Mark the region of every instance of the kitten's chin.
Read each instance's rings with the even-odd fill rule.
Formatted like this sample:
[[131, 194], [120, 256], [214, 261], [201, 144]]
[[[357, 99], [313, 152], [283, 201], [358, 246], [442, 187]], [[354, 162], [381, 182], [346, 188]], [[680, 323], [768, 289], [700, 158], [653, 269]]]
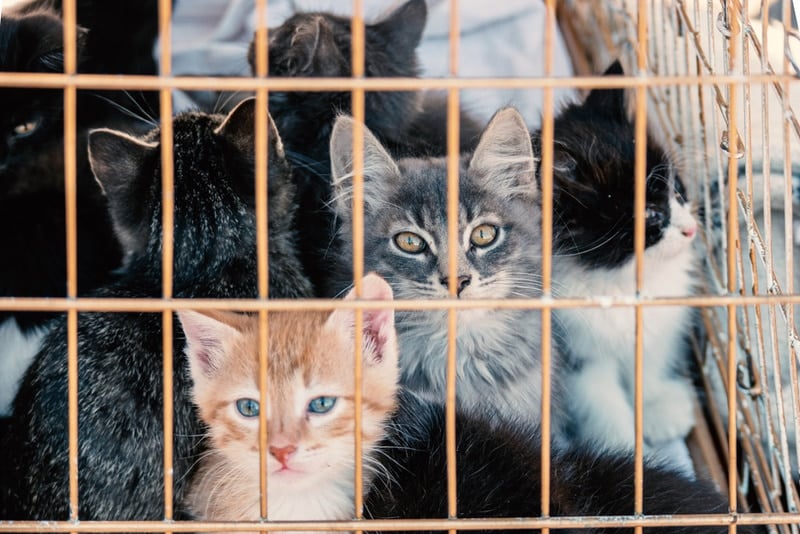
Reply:
[[458, 310], [457, 315], [458, 327], [462, 327], [468, 329], [479, 328], [487, 326], [487, 322], [493, 319], [492, 314], [497, 312], [495, 310], [484, 308], [478, 308], [480, 309]]

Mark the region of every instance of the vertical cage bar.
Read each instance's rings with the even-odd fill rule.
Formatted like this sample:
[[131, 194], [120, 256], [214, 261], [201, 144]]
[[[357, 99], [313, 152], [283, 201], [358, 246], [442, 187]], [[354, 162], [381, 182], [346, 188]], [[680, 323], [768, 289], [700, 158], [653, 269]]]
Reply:
[[[269, 297], [268, 215], [268, 156], [269, 152], [268, 107], [268, 95], [266, 86], [261, 85], [256, 89], [255, 145], [256, 230], [257, 228], [258, 295], [260, 299], [265, 300]], [[268, 519], [268, 425], [267, 419], [268, 385], [268, 350], [269, 328], [267, 311], [262, 309], [258, 314], [259, 404], [262, 408], [259, 412], [259, 468], [260, 516], [264, 519]], [[255, 65], [255, 76], [262, 80], [267, 74], [268, 55], [267, 0], [256, 0]]]
[[[738, 168], [736, 157], [738, 142], [738, 134], [736, 126], [736, 84], [728, 84], [728, 162], [727, 261], [727, 290], [732, 296], [736, 290], [736, 256], [738, 248], [738, 212], [737, 208]], [[737, 507], [737, 435], [736, 431], [737, 415], [736, 392], [736, 362], [737, 336], [736, 305], [730, 303], [727, 307], [728, 320], [727, 367], [728, 435], [728, 492], [730, 512], [735, 512]], [[725, 21], [731, 30], [727, 45], [728, 72], [733, 73], [736, 67], [736, 41], [735, 36], [739, 34], [737, 15], [741, 4], [736, 0], [732, 0], [724, 6]], [[729, 527], [730, 534], [735, 534], [737, 526], [733, 522]]]
[[[160, 92], [162, 192], [162, 218], [163, 234], [162, 257], [162, 294], [165, 299], [172, 299], [173, 289], [174, 227], [174, 179], [172, 106], [171, 91], [164, 87]], [[163, 349], [163, 423], [164, 437], [163, 452], [164, 474], [164, 512], [165, 520], [172, 520], [173, 516], [173, 378], [173, 323], [172, 310], [165, 308], [162, 313], [163, 333], [162, 339]], [[159, 0], [158, 8], [159, 32], [161, 47], [161, 76], [171, 76], [171, 0]]]
[[[77, 102], [75, 85], [67, 84], [64, 88], [64, 169], [65, 189], [67, 297], [73, 299], [77, 297], [77, 207], [76, 202], [77, 188]], [[78, 391], [77, 310], [68, 310], [67, 315], [68, 401], [68, 428], [70, 519], [76, 522], [79, 518], [78, 467]], [[77, 73], [77, 16], [75, 0], [67, 0], [63, 5], [63, 27], [64, 73], [70, 75]]]
[[[554, 139], [554, 107], [553, 88], [545, 87], [543, 93], [543, 118], [541, 142], [542, 164], [541, 186], [542, 196], [541, 206], [542, 220], [542, 294], [544, 298], [551, 298], [552, 256], [553, 179]], [[551, 448], [551, 426], [552, 324], [552, 310], [548, 306], [541, 310], [541, 363], [542, 367], [541, 434], [541, 516], [546, 517], [550, 516]], [[545, 50], [544, 77], [552, 76], [553, 69], [555, 18], [555, 0], [547, 0], [544, 36]], [[542, 534], [548, 534], [550, 529], [542, 529]]]
[[[457, 262], [459, 194], [459, 93], [457, 89], [452, 89], [448, 92], [447, 137], [447, 187], [448, 287], [450, 298], [457, 298]], [[456, 344], [457, 314], [456, 309], [450, 308], [448, 312], [448, 342], [446, 382], [446, 441], [447, 463], [448, 518], [457, 518], [457, 481], [456, 432], [456, 368], [457, 348]], [[459, 39], [460, 25], [458, 0], [450, 0], [449, 37], [449, 75], [457, 78], [459, 67]], [[448, 534], [455, 534], [455, 530], [451, 529]]]
[[[352, 89], [352, 108], [354, 121], [353, 134], [353, 202], [352, 206], [353, 220], [353, 270], [355, 294], [358, 299], [362, 294], [362, 281], [364, 274], [364, 195], [363, 187], [364, 159], [365, 97], [364, 89]], [[362, 359], [363, 349], [361, 332], [363, 331], [363, 309], [357, 308], [355, 312], [354, 329], [356, 333], [354, 347], [354, 382], [355, 386], [354, 397], [354, 451], [355, 461], [354, 484], [354, 498], [355, 517], [360, 520], [363, 516], [363, 486], [362, 404], [363, 390]], [[363, 17], [363, 0], [353, 0], [353, 12], [351, 32], [352, 78], [363, 78], [365, 71], [365, 23]]]
[[[634, 462], [634, 513], [643, 514], [643, 311], [640, 299], [644, 276], [645, 220], [644, 215], [646, 198], [647, 98], [646, 87], [640, 84], [636, 89], [635, 112], [635, 179], [634, 202], [635, 213], [634, 224], [634, 242], [637, 303], [635, 307], [635, 371], [634, 403], [635, 433]], [[637, 75], [641, 77], [647, 74], [647, 48], [648, 30], [647, 9], [645, 0], [638, 0], [637, 25]], [[642, 527], [636, 527], [635, 534], [642, 534]]]
[[[795, 243], [793, 207], [794, 196], [792, 176], [791, 125], [789, 99], [792, 93], [788, 80], [784, 80], [782, 86], [784, 98], [782, 100], [783, 108], [784, 188], [785, 253], [786, 261], [786, 294], [794, 294], [794, 252], [793, 248]], [[800, 441], [800, 390], [798, 386], [798, 369], [796, 345], [793, 341], [795, 309], [794, 305], [785, 305], [786, 315], [788, 354], [788, 364], [791, 388], [791, 413], [795, 419], [794, 426], [795, 453], [798, 461], [798, 473], [793, 474], [800, 479], [800, 449], [797, 445]], [[794, 72], [789, 60], [792, 55], [788, 31], [792, 26], [792, 6], [788, 0], [784, 0], [782, 12], [784, 47], [782, 70], [784, 74]], [[787, 483], [796, 480], [791, 472], [791, 462], [788, 451], [785, 451], [784, 458]], [[797, 511], [796, 494], [796, 485], [788, 490], [793, 499], [789, 498], [789, 511]], [[800, 25], [800, 11], [795, 11], [795, 17]], [[800, 8], [800, 3], [794, 2], [795, 8]], [[782, 421], [785, 430], [785, 417]], [[797, 533], [797, 527], [792, 530]]]

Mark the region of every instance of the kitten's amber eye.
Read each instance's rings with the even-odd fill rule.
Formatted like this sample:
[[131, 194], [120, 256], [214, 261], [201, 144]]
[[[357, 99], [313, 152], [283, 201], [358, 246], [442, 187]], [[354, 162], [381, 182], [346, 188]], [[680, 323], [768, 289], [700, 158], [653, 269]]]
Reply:
[[476, 227], [471, 233], [470, 240], [472, 244], [478, 247], [485, 247], [496, 241], [498, 234], [498, 229], [496, 226], [488, 224], [483, 224]]
[[236, 401], [236, 406], [239, 413], [245, 417], [257, 417], [259, 414], [259, 402], [253, 399], [245, 398]]
[[308, 406], [308, 412], [318, 414], [323, 414], [329, 412], [334, 406], [336, 402], [337, 398], [336, 397], [322, 396], [311, 400]]
[[426, 249], [427, 244], [423, 238], [416, 234], [411, 232], [401, 232], [394, 236], [394, 242], [400, 249], [408, 253], [413, 254], [420, 253]]
[[17, 136], [23, 137], [31, 134], [35, 131], [38, 126], [39, 122], [37, 120], [33, 120], [18, 125], [13, 128], [14, 134]]

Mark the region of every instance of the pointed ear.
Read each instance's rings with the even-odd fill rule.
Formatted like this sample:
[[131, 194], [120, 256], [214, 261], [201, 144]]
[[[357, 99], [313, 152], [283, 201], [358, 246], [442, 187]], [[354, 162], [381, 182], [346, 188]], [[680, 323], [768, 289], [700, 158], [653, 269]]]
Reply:
[[[223, 138], [240, 153], [251, 161], [255, 159], [255, 125], [256, 101], [255, 97], [250, 97], [239, 103], [228, 115], [214, 132]], [[285, 154], [282, 141], [272, 117], [268, 115], [267, 119], [269, 164], [285, 165]]]
[[323, 16], [314, 16], [302, 20], [295, 28], [288, 54], [287, 68], [289, 76], [324, 76], [333, 77], [349, 75], [348, 63], [338, 46], [332, 29]]
[[185, 353], [189, 362], [191, 374], [195, 384], [201, 384], [213, 376], [224, 364], [228, 348], [241, 337], [241, 332], [231, 325], [236, 323], [237, 316], [230, 312], [199, 312], [187, 310], [177, 312], [186, 340]]
[[151, 172], [159, 152], [157, 143], [149, 143], [119, 131], [103, 128], [90, 131], [88, 143], [89, 162], [94, 176], [108, 200], [110, 212], [116, 233], [126, 253], [142, 250], [146, 245], [149, 232], [149, 221], [147, 217], [147, 199], [143, 198], [147, 191], [147, 180], [144, 174]]
[[413, 52], [419, 44], [426, 24], [427, 14], [427, 6], [425, 0], [408, 0], [379, 22], [373, 25], [389, 42], [391, 47], [401, 49], [407, 52]]
[[536, 182], [536, 161], [533, 152], [530, 134], [524, 121], [518, 111], [511, 107], [502, 109], [495, 114], [482, 134], [477, 147], [470, 161], [469, 173], [492, 191], [507, 199], [516, 196], [535, 198], [538, 193]]
[[251, 158], [254, 157], [255, 145], [255, 98], [251, 97], [242, 101], [232, 110], [215, 131], [216, 134], [224, 138], [239, 151], [244, 154], [249, 154]]
[[[334, 195], [334, 208], [338, 215], [348, 221], [351, 217], [351, 209], [353, 178], [353, 131], [355, 122], [349, 116], [339, 116], [334, 125], [330, 142], [331, 165]], [[383, 205], [394, 183], [400, 178], [400, 171], [392, 158], [376, 137], [364, 125], [364, 152], [364, 194], [365, 210], [374, 210]]]
[[[629, 121], [625, 90], [622, 88], [614, 88], [610, 89], [595, 89], [591, 91], [584, 102], [583, 106], [596, 112], [621, 121]], [[621, 63], [617, 60], [604, 72], [603, 76], [622, 76], [624, 73]]]
[[[370, 365], [384, 364], [397, 365], [398, 355], [397, 338], [394, 319], [394, 310], [388, 309], [366, 309], [362, 311], [363, 323], [362, 339], [364, 344], [363, 356], [365, 364]], [[393, 291], [386, 281], [375, 273], [370, 273], [364, 277], [362, 284], [362, 295], [361, 300], [393, 300]], [[342, 309], [333, 311], [326, 323], [352, 337], [355, 313], [351, 310]], [[355, 300], [355, 288], [346, 295], [345, 300]]]

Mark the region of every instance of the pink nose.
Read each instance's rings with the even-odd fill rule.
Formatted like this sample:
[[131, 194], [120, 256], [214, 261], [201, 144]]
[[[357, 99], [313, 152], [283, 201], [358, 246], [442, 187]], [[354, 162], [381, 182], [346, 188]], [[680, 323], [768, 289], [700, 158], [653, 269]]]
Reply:
[[291, 456], [297, 449], [295, 445], [286, 445], [288, 446], [280, 447], [270, 446], [269, 449], [270, 454], [274, 456], [284, 467], [286, 467]]
[[695, 223], [690, 226], [686, 227], [682, 229], [682, 234], [688, 238], [690, 238], [694, 237], [697, 231], [697, 227]]

